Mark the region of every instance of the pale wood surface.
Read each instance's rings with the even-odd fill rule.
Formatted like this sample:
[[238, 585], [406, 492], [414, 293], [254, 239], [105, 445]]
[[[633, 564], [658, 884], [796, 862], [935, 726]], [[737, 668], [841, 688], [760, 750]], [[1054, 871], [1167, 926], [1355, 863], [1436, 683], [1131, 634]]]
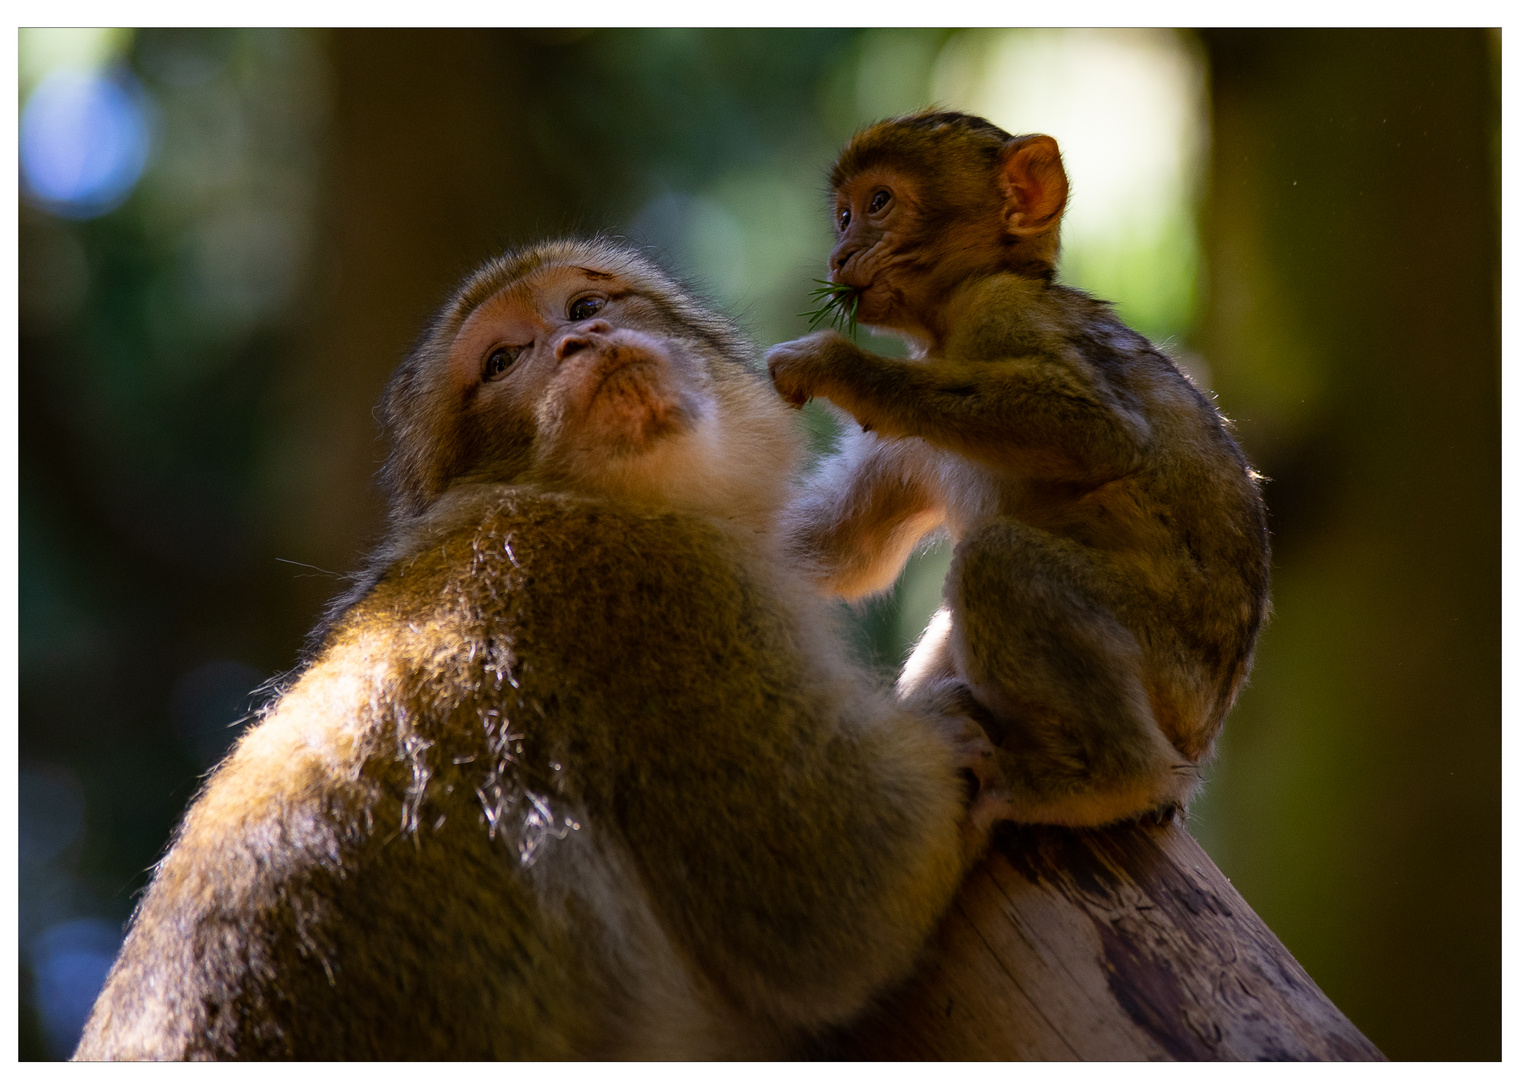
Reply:
[[1303, 1059], [1376, 1060], [1383, 1056], [1332, 1004], [1187, 832], [1178, 824], [1132, 824], [1101, 830], [1001, 826], [992, 850], [974, 872], [940, 929], [921, 972], [850, 1031], [824, 1048], [824, 1055], [854, 1059], [1229, 1060]]

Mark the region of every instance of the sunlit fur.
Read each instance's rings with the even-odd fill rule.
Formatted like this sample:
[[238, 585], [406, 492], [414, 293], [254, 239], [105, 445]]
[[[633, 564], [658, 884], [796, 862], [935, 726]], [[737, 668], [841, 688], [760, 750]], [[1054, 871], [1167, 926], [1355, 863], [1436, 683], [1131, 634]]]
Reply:
[[898, 688], [908, 702], [967, 701], [998, 744], [1014, 798], [1009, 814], [1024, 821], [1093, 825], [1185, 804], [1251, 664], [1254, 642], [1268, 611], [1269, 545], [1257, 480], [1216, 408], [1149, 342], [1121, 324], [1109, 306], [1053, 281], [1067, 182], [1056, 143], [1047, 136], [1013, 137], [975, 116], [931, 111], [876, 124], [855, 136], [833, 169], [836, 242], [829, 279], [859, 290], [861, 321], [899, 333], [910, 345], [911, 360], [889, 360], [826, 331], [774, 347], [767, 360], [778, 391], [792, 403], [823, 397], [856, 422], [787, 511], [791, 541], [824, 590], [851, 598], [886, 589], [924, 536], [942, 526], [956, 544], [940, 610], [907, 664]]
[[[908, 972], [960, 879], [970, 847], [956, 753], [932, 723], [874, 689], [843, 654], [822, 603], [782, 555], [772, 526], [798, 446], [792, 416], [753, 369], [742, 337], [638, 256], [606, 241], [542, 244], [493, 262], [465, 283], [387, 391], [394, 531], [355, 590], [334, 611], [310, 662], [211, 777], [158, 868], [76, 1052], [79, 1058], [426, 1058], [751, 1057], [788, 1055]], [[464, 382], [460, 330], [483, 304], [562, 304], [567, 280], [599, 282], [610, 300], [598, 319], [548, 330], [535, 349], [585, 333], [582, 349], [553, 361], [532, 349], [523, 386]], [[624, 373], [630, 391], [661, 412], [666, 394], [687, 397], [684, 416], [632, 444], [620, 395], [595, 408], [606, 358], [646, 349]], [[561, 469], [565, 436], [612, 440], [612, 462]], [[454, 446], [473, 422], [514, 429]]]

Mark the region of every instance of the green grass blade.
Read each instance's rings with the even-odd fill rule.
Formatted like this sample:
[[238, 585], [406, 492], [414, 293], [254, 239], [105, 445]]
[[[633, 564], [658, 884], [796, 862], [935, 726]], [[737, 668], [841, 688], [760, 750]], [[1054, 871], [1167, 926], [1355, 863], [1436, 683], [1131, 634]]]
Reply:
[[817, 306], [812, 310], [798, 314], [809, 319], [809, 332], [815, 331], [825, 322], [847, 334], [853, 340], [856, 336], [856, 314], [858, 309], [859, 293], [853, 287], [819, 279], [814, 282], [819, 286], [810, 293], [811, 298]]

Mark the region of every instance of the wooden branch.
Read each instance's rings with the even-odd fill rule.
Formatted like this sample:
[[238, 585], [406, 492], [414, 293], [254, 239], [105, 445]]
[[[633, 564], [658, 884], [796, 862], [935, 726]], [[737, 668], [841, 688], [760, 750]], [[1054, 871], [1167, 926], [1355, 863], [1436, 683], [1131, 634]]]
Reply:
[[1332, 1004], [1187, 832], [1175, 825], [1132, 824], [1099, 830], [1001, 826], [991, 852], [973, 873], [937, 935], [931, 957], [918, 974], [824, 1052], [849, 1059], [1226, 1060], [1384, 1060], [1377, 1048]]

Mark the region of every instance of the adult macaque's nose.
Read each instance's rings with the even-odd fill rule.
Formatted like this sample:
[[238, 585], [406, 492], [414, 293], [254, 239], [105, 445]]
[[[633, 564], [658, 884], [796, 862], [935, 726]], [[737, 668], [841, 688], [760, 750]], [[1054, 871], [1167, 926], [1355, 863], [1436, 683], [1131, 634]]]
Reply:
[[599, 337], [610, 333], [611, 326], [603, 320], [592, 320], [577, 325], [569, 330], [555, 346], [554, 355], [559, 363], [583, 349], [594, 345]]

